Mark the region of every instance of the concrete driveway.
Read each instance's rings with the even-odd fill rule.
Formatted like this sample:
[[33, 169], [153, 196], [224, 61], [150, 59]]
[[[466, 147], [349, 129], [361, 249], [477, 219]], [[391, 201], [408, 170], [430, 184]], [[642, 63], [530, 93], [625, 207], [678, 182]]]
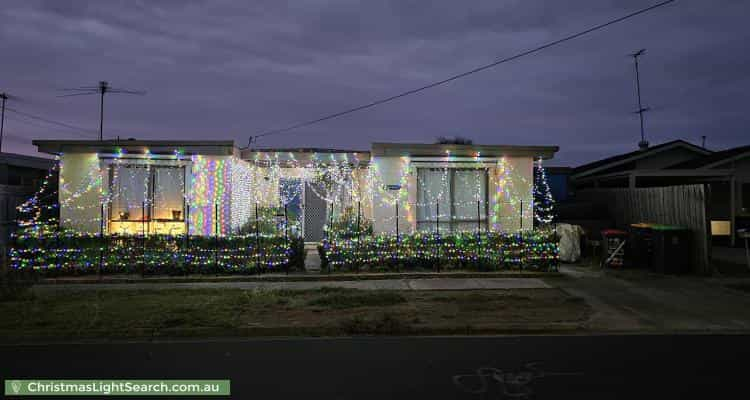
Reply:
[[571, 294], [585, 299], [594, 309], [594, 314], [586, 327], [596, 331], [662, 331], [703, 332], [750, 331], [750, 294], [726, 287], [728, 281], [696, 276], [677, 276], [654, 274], [643, 271], [608, 271], [590, 267], [563, 265], [561, 271], [565, 277], [544, 279], [548, 284], [559, 287]]

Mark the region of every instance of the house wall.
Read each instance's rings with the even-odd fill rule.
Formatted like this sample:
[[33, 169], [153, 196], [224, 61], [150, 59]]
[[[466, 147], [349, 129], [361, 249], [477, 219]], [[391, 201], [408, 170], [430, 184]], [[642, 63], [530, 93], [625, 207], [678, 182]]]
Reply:
[[232, 168], [235, 158], [231, 156], [213, 156], [195, 155], [191, 157], [190, 173], [187, 180], [186, 195], [189, 205], [189, 232], [194, 235], [213, 236], [217, 234], [224, 235], [231, 233], [232, 223], [232, 193], [233, 181]]
[[97, 153], [69, 153], [61, 156], [60, 163], [58, 201], [60, 205], [60, 225], [64, 228], [69, 228], [82, 233], [94, 234], [100, 232], [101, 216], [101, 204], [102, 190], [108, 187], [108, 178], [102, 172], [99, 159]]
[[730, 168], [735, 170], [735, 215], [742, 216], [750, 216], [750, 198], [745, 198], [750, 196], [750, 174], [750, 156], [745, 158], [733, 161], [727, 165], [721, 166], [717, 166], [717, 168]]
[[569, 173], [557, 173], [549, 172], [547, 175], [548, 182], [553, 199], [558, 202], [566, 201], [568, 197], [569, 193]]
[[[185, 161], [187, 175], [185, 191], [189, 207], [189, 233], [196, 235], [215, 235], [218, 229], [219, 234], [226, 234], [230, 232], [232, 211], [232, 168], [233, 156], [208, 156], [196, 155]], [[108, 166], [113, 160], [100, 159], [97, 153], [68, 153], [61, 157], [59, 201], [61, 226], [83, 233], [99, 234], [101, 224], [101, 205], [109, 189], [109, 179]], [[146, 163], [146, 158], [142, 160], [128, 160], [129, 163]], [[160, 163], [162, 160], [148, 160], [149, 163]], [[174, 163], [174, 160], [163, 160], [166, 163]]]
[[[478, 163], [470, 161], [449, 163], [437, 161], [426, 163], [406, 157], [380, 157], [372, 157], [369, 184], [371, 185], [372, 197], [373, 228], [376, 233], [395, 233], [397, 222], [399, 233], [410, 233], [416, 230], [417, 174], [415, 165], [433, 168], [447, 167], [464, 168], [475, 168]], [[533, 159], [529, 157], [506, 157], [501, 161], [483, 161], [489, 173], [488, 189], [490, 226], [493, 230], [510, 232], [531, 229], [533, 225], [532, 189], [533, 185]], [[398, 202], [398, 217], [395, 215]]]
[[[712, 211], [717, 208], [724, 211], [723, 213], [713, 212], [711, 215], [713, 219], [731, 221], [728, 228], [730, 233], [735, 233], [737, 229], [750, 229], [750, 156], [715, 165], [713, 169], [730, 169], [734, 170], [733, 179], [734, 177], [734, 213], [731, 212], [732, 208], [731, 195], [731, 182], [722, 183], [722, 189], [717, 196], [716, 190], [712, 190]], [[712, 183], [712, 188], [719, 185]], [[731, 219], [733, 213], [734, 220]]]

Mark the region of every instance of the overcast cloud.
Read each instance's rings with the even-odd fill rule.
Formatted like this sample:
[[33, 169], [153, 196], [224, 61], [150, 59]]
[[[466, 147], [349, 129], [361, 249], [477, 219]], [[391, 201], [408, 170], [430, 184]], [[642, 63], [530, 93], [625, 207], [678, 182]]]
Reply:
[[[98, 100], [96, 96], [57, 97], [61, 88], [93, 85], [107, 79], [113, 86], [148, 91], [146, 96], [110, 95], [105, 104], [105, 135], [149, 139], [233, 139], [242, 146], [252, 134], [321, 116], [429, 83], [642, 8], [658, 0], [494, 1], [291, 1], [91, 1], [4, 1], [0, 10], [0, 90], [20, 97], [7, 107], [90, 129], [81, 133], [7, 113], [4, 151], [36, 154], [31, 139], [73, 139], [95, 134], [98, 128]], [[643, 102], [655, 110], [646, 116], [647, 139], [653, 143], [682, 138], [698, 144], [705, 134], [712, 149], [748, 144], [750, 85], [750, 23], [750, 1], [679, 0], [675, 3], [588, 36], [545, 51], [391, 103], [288, 133], [262, 138], [261, 147], [299, 146], [367, 149], [372, 141], [432, 142], [435, 137], [461, 135], [485, 144], [540, 144], [561, 146], [554, 165], [571, 165], [634, 149], [639, 138], [632, 60], [626, 55], [643, 47], [648, 49], [641, 63]]]

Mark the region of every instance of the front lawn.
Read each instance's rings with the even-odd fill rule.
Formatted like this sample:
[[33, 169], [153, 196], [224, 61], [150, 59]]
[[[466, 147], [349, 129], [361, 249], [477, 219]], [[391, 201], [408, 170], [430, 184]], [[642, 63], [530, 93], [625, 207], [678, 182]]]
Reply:
[[22, 297], [0, 302], [0, 337], [7, 341], [62, 340], [110, 338], [216, 337], [378, 334], [452, 334], [569, 331], [580, 327], [590, 314], [590, 308], [585, 302], [558, 289], [487, 290], [463, 291], [398, 291], [326, 288], [302, 291], [221, 289], [103, 290], [32, 290]]

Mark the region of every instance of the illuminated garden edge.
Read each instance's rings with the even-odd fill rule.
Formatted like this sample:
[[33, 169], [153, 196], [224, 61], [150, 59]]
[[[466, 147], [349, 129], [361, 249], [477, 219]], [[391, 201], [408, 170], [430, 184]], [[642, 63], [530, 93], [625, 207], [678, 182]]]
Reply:
[[343, 235], [333, 235], [322, 243], [319, 250], [324, 267], [342, 270], [354, 270], [362, 268], [375, 269], [462, 269], [487, 270], [515, 269], [556, 270], [558, 265], [558, 238], [554, 231], [545, 229], [512, 233], [478, 232], [463, 232], [446, 234], [433, 232], [426, 232], [398, 235], [381, 235], [354, 237], [347, 237]]

